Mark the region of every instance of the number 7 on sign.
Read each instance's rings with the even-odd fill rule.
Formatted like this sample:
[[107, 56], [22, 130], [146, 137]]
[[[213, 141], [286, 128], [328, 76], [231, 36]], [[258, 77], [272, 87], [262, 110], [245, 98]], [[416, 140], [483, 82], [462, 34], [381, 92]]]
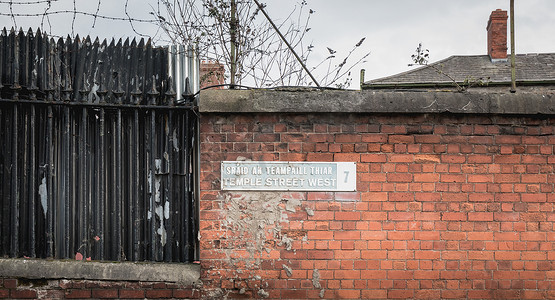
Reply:
[[[337, 175], [338, 190], [345, 191], [356, 191], [356, 163], [352, 162], [337, 162]], [[351, 174], [355, 174], [355, 176], [351, 176]], [[343, 177], [343, 180], [340, 178]]]

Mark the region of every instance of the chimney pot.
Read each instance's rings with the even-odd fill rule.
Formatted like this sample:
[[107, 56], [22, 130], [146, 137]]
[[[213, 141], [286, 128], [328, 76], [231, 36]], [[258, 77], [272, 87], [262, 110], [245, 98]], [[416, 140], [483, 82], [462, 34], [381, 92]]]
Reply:
[[507, 61], [507, 22], [508, 16], [506, 11], [498, 9], [491, 13], [487, 26], [487, 40], [488, 54], [492, 62], [499, 61]]

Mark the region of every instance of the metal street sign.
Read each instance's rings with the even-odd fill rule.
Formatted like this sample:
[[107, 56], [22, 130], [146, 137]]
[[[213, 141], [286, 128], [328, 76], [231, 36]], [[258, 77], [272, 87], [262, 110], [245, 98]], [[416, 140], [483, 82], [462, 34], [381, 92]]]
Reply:
[[356, 191], [356, 164], [353, 162], [276, 162], [254, 161], [223, 161], [221, 164], [221, 190], [251, 190], [274, 191]]

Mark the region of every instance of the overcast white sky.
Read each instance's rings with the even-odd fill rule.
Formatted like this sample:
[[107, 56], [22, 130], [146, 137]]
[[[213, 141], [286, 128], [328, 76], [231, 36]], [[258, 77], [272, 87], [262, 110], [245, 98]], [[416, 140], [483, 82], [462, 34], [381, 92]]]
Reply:
[[[353, 88], [358, 88], [358, 73], [361, 68], [366, 69], [366, 80], [392, 75], [409, 69], [410, 57], [420, 41], [431, 52], [431, 62], [446, 58], [452, 55], [474, 55], [486, 54], [486, 27], [490, 12], [498, 8], [509, 10], [509, 0], [473, 0], [457, 1], [435, 0], [397, 0], [381, 1], [359, 0], [307, 0], [309, 8], [314, 10], [307, 42], [312, 42], [315, 48], [311, 63], [315, 64], [328, 55], [326, 46], [336, 50], [341, 54], [345, 54], [363, 37], [367, 37], [359, 53], [367, 51], [372, 52], [366, 62], [354, 69]], [[515, 0], [516, 22], [516, 53], [538, 53], [555, 52], [555, 0]], [[94, 21], [91, 17], [77, 15], [73, 34], [97, 36], [101, 38], [136, 37], [128, 22], [96, 19], [95, 28], [91, 28]], [[72, 35], [73, 14], [61, 14], [50, 17], [51, 33], [55, 35]], [[271, 17], [278, 20], [302, 0], [265, 0], [267, 10]], [[149, 13], [153, 8], [147, 3], [155, 3], [155, 0], [129, 0], [128, 13], [135, 18], [151, 19]], [[125, 0], [101, 0], [99, 14], [118, 17], [125, 17], [124, 10]], [[0, 13], [17, 13], [44, 12], [45, 2], [34, 5], [12, 5], [11, 10], [8, 1], [0, 0]], [[26, 29], [30, 27], [37, 28], [41, 25], [41, 18], [16, 17], [17, 26]], [[96, 13], [98, 0], [76, 0], [75, 4], [78, 10]], [[74, 0], [53, 0], [50, 11], [63, 10], [73, 10]], [[138, 32], [151, 36], [156, 34], [156, 27], [151, 24], [134, 23]], [[14, 23], [11, 17], [0, 16], [0, 27], [12, 27]], [[40, 0], [13, 0], [13, 3], [42, 1]], [[50, 33], [46, 20], [44, 25]]]

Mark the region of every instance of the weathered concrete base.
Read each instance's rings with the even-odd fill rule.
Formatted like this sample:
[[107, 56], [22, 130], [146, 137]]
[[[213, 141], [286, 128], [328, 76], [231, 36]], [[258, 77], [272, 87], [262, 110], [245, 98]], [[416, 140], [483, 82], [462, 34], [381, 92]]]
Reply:
[[125, 281], [168, 282], [177, 283], [185, 285], [192, 285], [199, 281], [200, 273], [200, 265], [192, 264], [149, 263], [115, 262], [70, 261], [58, 260], [8, 259], [0, 259], [0, 277], [13, 278], [46, 279], [75, 279], [98, 280]]
[[312, 113], [342, 112], [347, 113], [442, 113], [446, 112], [464, 114], [514, 114], [518, 115], [555, 114], [555, 95], [553, 91], [536, 92], [498, 93], [479, 91], [471, 91], [462, 93], [454, 92], [430, 91], [366, 91], [310, 90], [305, 89], [277, 91], [276, 90], [206, 90], [201, 93], [199, 109], [203, 113], [221, 112], [250, 113], [279, 112]]

